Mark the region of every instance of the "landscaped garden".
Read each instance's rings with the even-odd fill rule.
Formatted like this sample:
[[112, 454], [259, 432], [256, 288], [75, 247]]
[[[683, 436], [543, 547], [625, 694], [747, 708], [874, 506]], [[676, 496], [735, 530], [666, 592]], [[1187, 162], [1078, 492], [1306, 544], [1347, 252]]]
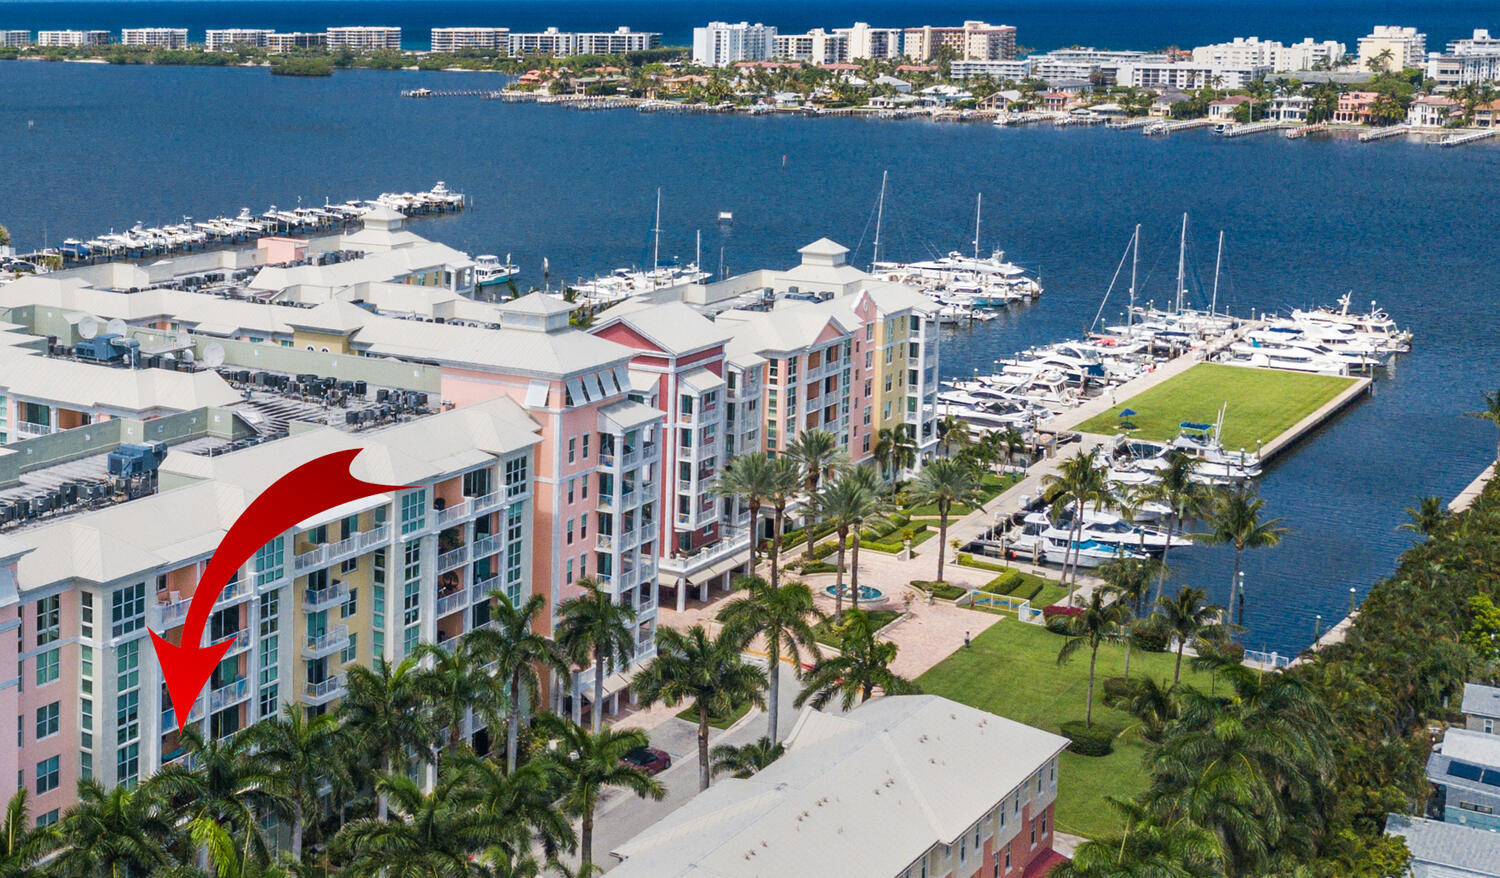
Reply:
[[[1070, 662], [1059, 666], [1056, 658], [1066, 639], [1039, 626], [1008, 620], [991, 627], [916, 680], [923, 692], [940, 695], [1017, 721], [1058, 733], [1063, 722], [1083, 720], [1088, 676], [1088, 653], [1076, 654]], [[1091, 757], [1065, 752], [1061, 758], [1056, 824], [1058, 831], [1092, 837], [1119, 830], [1118, 814], [1105, 801], [1106, 795], [1126, 799], [1145, 790], [1150, 780], [1141, 760], [1146, 746], [1133, 731], [1134, 717], [1104, 705], [1104, 680], [1123, 675], [1124, 646], [1106, 646], [1099, 651], [1094, 698], [1094, 723], [1123, 731], [1109, 756]], [[1171, 681], [1174, 656], [1164, 653], [1150, 653], [1136, 647], [1131, 656], [1131, 677], [1149, 676], [1167, 684]], [[1192, 672], [1184, 664], [1183, 681], [1208, 689], [1207, 675]]]
[[1165, 441], [1177, 437], [1181, 422], [1215, 423], [1221, 407], [1227, 406], [1221, 439], [1224, 448], [1253, 450], [1257, 444], [1271, 441], [1347, 389], [1354, 379], [1341, 377], [1205, 363], [1197, 365], [1077, 426], [1079, 431], [1106, 435], [1122, 432], [1139, 439]]

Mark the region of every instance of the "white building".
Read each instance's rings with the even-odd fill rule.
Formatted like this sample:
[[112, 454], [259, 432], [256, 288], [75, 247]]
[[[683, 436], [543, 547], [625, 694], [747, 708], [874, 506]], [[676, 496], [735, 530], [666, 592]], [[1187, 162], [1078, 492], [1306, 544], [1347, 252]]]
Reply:
[[1199, 64], [1212, 64], [1234, 67], [1269, 67], [1273, 72], [1280, 73], [1308, 70], [1319, 64], [1330, 65], [1344, 56], [1346, 46], [1335, 41], [1314, 42], [1310, 37], [1288, 47], [1278, 41], [1266, 41], [1252, 36], [1235, 38], [1230, 42], [1195, 47], [1192, 52], [1193, 62]]
[[852, 27], [835, 29], [834, 33], [844, 36], [847, 44], [847, 60], [854, 61], [869, 59], [892, 59], [900, 56], [902, 32], [900, 28], [873, 28], [866, 22], [855, 22]]
[[1142, 88], [1187, 90], [1208, 87], [1219, 89], [1243, 89], [1257, 78], [1267, 76], [1271, 71], [1268, 66], [1232, 66], [1191, 62], [1130, 62], [1119, 65], [1117, 75], [1118, 84]]
[[1331, 40], [1317, 42], [1308, 37], [1299, 42], [1286, 46], [1283, 52], [1279, 54], [1273, 65], [1275, 72], [1286, 72], [1308, 70], [1321, 66], [1331, 66], [1342, 60], [1347, 53], [1347, 48], [1344, 43]]
[[171, 49], [181, 49], [187, 46], [188, 32], [186, 28], [124, 28], [121, 33], [121, 44], [128, 46], [140, 46]]
[[444, 27], [432, 29], [430, 39], [432, 52], [453, 52], [469, 49], [474, 49], [509, 52], [509, 28], [493, 27]]
[[26, 30], [0, 30], [0, 47], [15, 47], [24, 45], [30, 42], [30, 32]]
[[1428, 56], [1425, 75], [1437, 81], [1439, 87], [1451, 87], [1469, 84], [1500, 81], [1500, 39], [1492, 37], [1487, 29], [1475, 29], [1471, 38], [1452, 41], [1448, 45], [1447, 53], [1433, 53]]
[[1414, 100], [1408, 109], [1407, 124], [1419, 128], [1440, 128], [1446, 125], [1450, 116], [1457, 108], [1457, 102], [1450, 98], [1438, 95], [1425, 95]]
[[1302, 95], [1286, 95], [1273, 98], [1265, 118], [1271, 121], [1294, 123], [1305, 123], [1312, 104], [1312, 98]]
[[1119, 76], [1120, 67], [1127, 63], [1167, 63], [1167, 58], [1164, 54], [1135, 51], [1122, 51], [1102, 50], [1090, 47], [1077, 47], [1056, 50], [1040, 55], [1033, 55], [1025, 59], [1030, 65], [1029, 75], [1052, 84], [1064, 80], [1090, 80], [1095, 73], [1099, 73], [1107, 84], [1122, 82]]
[[968, 20], [958, 27], [942, 27], [926, 26], [905, 29], [902, 49], [906, 55], [916, 60], [928, 60], [934, 58], [940, 48], [952, 49], [955, 58], [967, 60], [1008, 60], [1016, 57], [1016, 28], [1008, 25], [991, 25], [984, 21]]
[[46, 30], [37, 32], [37, 44], [44, 47], [71, 47], [100, 46], [108, 44], [110, 36], [109, 31], [99, 30]]
[[849, 59], [847, 37], [838, 33], [829, 33], [819, 27], [804, 34], [779, 34], [774, 37], [773, 56], [779, 59], [799, 60], [814, 64], [826, 64], [843, 62]]
[[242, 45], [266, 48], [273, 30], [268, 29], [212, 29], [205, 32], [205, 47], [207, 51], [226, 51], [237, 45]]
[[561, 32], [557, 27], [549, 27], [544, 32], [510, 33], [510, 55], [518, 57], [533, 55], [566, 57], [577, 53], [577, 43], [576, 34]]
[[611, 871], [620, 878], [681, 878], [714, 875], [806, 875], [812, 863], [823, 876], [956, 876], [1041, 874], [1054, 861], [1052, 808], [1056, 797], [1058, 757], [1068, 742], [1061, 737], [933, 695], [881, 697], [842, 715], [805, 709], [787, 740], [785, 755], [748, 779], [724, 779], [611, 853], [624, 862]]
[[649, 50], [660, 47], [660, 32], [637, 32], [622, 26], [611, 32], [579, 33], [575, 34], [576, 54], [600, 54], [607, 55]]
[[401, 46], [401, 28], [382, 26], [345, 26], [327, 28], [327, 45], [331, 48], [345, 48], [359, 51], [368, 50], [391, 49], [399, 50]]
[[[1370, 35], [1360, 38], [1358, 42], [1359, 65], [1368, 70], [1372, 62], [1383, 64], [1386, 70], [1396, 70], [1422, 66], [1426, 55], [1426, 35], [1419, 32], [1414, 27], [1382, 26], [1375, 27]], [[1381, 60], [1386, 51], [1390, 53], [1388, 62]]]
[[322, 47], [328, 46], [328, 34], [324, 32], [290, 32], [286, 33], [273, 33], [268, 36], [267, 45], [268, 50], [274, 53], [284, 53], [298, 49]]
[[774, 56], [777, 30], [774, 26], [741, 22], [733, 24], [719, 21], [694, 30], [693, 45], [693, 62], [702, 66], [723, 67], [740, 61], [753, 60], [766, 60]]
[[950, 71], [953, 78], [962, 79], [987, 76], [995, 80], [1020, 80], [1031, 76], [1032, 62], [1028, 59], [1018, 59], [1014, 60], [959, 60], [952, 62]]

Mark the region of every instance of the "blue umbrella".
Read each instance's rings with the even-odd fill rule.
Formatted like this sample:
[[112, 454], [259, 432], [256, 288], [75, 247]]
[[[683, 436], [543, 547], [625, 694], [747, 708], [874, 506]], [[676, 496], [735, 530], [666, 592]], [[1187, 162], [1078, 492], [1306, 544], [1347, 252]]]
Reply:
[[1138, 413], [1135, 410], [1127, 408], [1120, 412], [1119, 417], [1124, 418], [1134, 416]]

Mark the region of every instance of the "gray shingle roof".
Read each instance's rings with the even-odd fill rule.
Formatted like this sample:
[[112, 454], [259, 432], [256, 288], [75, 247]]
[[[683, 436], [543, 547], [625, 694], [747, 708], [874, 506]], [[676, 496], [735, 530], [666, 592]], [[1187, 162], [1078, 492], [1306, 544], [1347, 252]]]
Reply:
[[1443, 871], [1434, 873], [1450, 878], [1495, 878], [1500, 875], [1500, 833], [1406, 815], [1391, 815], [1387, 817], [1386, 834], [1403, 837], [1412, 853], [1415, 866], [1443, 866]]

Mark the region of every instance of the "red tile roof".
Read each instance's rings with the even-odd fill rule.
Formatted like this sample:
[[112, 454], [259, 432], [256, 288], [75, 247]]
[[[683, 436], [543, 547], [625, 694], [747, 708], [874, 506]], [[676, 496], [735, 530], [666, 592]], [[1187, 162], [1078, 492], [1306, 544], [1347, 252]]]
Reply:
[[1057, 865], [1068, 861], [1068, 858], [1053, 850], [1049, 849], [1040, 853], [1032, 859], [1022, 874], [1021, 878], [1043, 878]]

